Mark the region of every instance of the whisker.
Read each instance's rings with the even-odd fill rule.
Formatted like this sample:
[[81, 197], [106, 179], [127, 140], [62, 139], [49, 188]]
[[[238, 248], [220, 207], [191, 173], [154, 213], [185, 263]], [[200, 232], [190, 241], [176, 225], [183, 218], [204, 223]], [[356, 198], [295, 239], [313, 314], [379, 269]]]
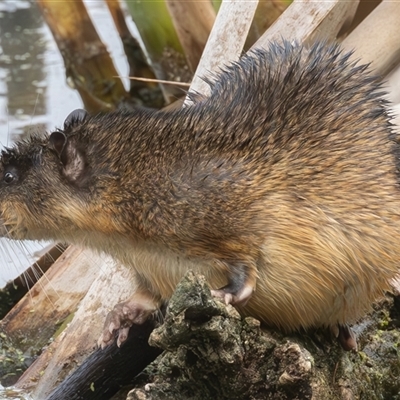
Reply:
[[1, 244], [0, 248], [5, 260], [7, 264], [12, 264], [16, 271], [19, 271], [20, 269], [19, 265], [16, 262], [17, 255], [14, 247], [11, 240], [6, 238], [2, 238], [1, 240]]
[[[16, 262], [16, 260], [21, 258], [19, 258], [23, 252], [17, 252], [15, 246], [19, 244], [11, 239], [5, 238], [2, 242], [0, 247], [1, 251], [5, 255], [4, 259], [11, 261], [16, 271], [20, 272], [21, 268], [21, 264]], [[25, 273], [26, 271], [25, 269], [18, 277], [13, 280], [14, 285], [18, 281], [26, 288], [26, 292], [30, 293], [29, 290], [31, 286], [33, 286], [34, 282], [29, 282], [29, 279], [31, 279], [30, 275]]]
[[[45, 289], [45, 282], [52, 289], [58, 298], [60, 297], [57, 291], [53, 286], [51, 280], [47, 277], [46, 273], [47, 271], [61, 255], [65, 250], [68, 246], [61, 244], [51, 244], [46, 247], [44, 247], [45, 251], [40, 257], [39, 259], [34, 262], [28, 270], [27, 273], [31, 274], [35, 277], [32, 280], [39, 284], [43, 290]], [[28, 252], [32, 253], [32, 251], [29, 251], [27, 244], [30, 242], [21, 242], [21, 244]], [[53, 304], [45, 291], [44, 292], [49, 301]]]
[[[54, 305], [54, 303], [47, 294], [49, 286], [53, 290], [56, 295], [60, 297], [56, 289], [52, 286], [52, 282], [47, 277], [46, 272], [58, 257], [62, 254], [66, 247], [65, 245], [59, 244], [53, 246], [44, 253], [39, 259], [32, 263], [33, 254], [38, 251], [37, 248], [32, 248], [33, 242], [25, 241], [15, 241], [8, 238], [4, 238], [6, 242], [1, 243], [0, 248], [0, 252], [5, 255], [4, 259], [10, 260], [14, 266], [16, 271], [21, 271], [21, 264], [16, 262], [16, 260], [27, 259], [26, 265], [30, 265], [18, 277], [13, 280], [14, 285], [21, 285], [27, 289], [23, 290], [17, 301], [25, 294], [27, 293], [33, 304], [33, 299], [30, 290], [37, 282], [39, 284], [50, 304]], [[45, 290], [45, 282], [47, 282], [47, 287]], [[43, 248], [45, 245], [43, 242]]]

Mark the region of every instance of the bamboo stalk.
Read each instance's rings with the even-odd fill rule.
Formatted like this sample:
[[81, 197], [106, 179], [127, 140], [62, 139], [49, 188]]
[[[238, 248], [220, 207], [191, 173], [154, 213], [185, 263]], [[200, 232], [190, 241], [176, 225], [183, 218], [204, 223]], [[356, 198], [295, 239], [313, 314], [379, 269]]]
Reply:
[[112, 109], [126, 98], [127, 94], [120, 79], [116, 77], [118, 74], [105, 46], [101, 41], [92, 23], [85, 7], [81, 0], [67, 1], [37, 0], [45, 19], [53, 34], [64, 60], [67, 77], [71, 85], [79, 91], [87, 111], [92, 112]]
[[141, 80], [143, 81], [133, 80], [130, 83], [130, 94], [133, 101], [141, 105], [158, 108], [162, 107], [163, 103], [163, 99], [160, 86], [155, 81], [156, 77], [153, 70], [148, 63], [145, 55], [137, 39], [133, 37], [127, 25], [119, 0], [106, 0], [107, 5], [113, 19], [116, 28], [123, 44], [124, 49], [130, 69], [129, 76], [134, 77], [148, 78], [150, 80]]
[[196, 69], [199, 62], [212, 27], [214, 23], [216, 14], [211, 2], [178, 2], [175, 0], [165, 0], [178, 36], [181, 44], [185, 52], [187, 60], [193, 72]]
[[[138, 0], [131, 0], [126, 3], [137, 27], [151, 61], [156, 77], [161, 80], [176, 81], [189, 81], [191, 78], [191, 73], [186, 61], [186, 58], [176, 33], [170, 16], [168, 10], [164, 1]], [[170, 86], [162, 86], [163, 93], [167, 103], [174, 101], [178, 97], [182, 97], [182, 91], [178, 88]]]

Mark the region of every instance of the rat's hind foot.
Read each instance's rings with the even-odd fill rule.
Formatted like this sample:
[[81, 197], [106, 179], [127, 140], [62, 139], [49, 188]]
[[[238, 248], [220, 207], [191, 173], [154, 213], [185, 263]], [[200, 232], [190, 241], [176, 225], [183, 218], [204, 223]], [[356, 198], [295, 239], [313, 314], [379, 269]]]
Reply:
[[213, 296], [224, 300], [225, 304], [239, 305], [244, 306], [249, 300], [254, 291], [256, 286], [257, 270], [241, 263], [234, 263], [229, 265], [229, 269], [228, 284], [220, 289], [212, 290], [210, 291]]
[[256, 279], [256, 271], [242, 264], [231, 266], [230, 265], [229, 270], [228, 284], [220, 289], [212, 290], [211, 292], [214, 297], [221, 298], [224, 300], [225, 304], [240, 305], [245, 305], [252, 295], [255, 289]]
[[116, 333], [118, 332], [117, 344], [118, 348], [127, 338], [130, 327], [134, 324], [140, 325], [144, 323], [157, 308], [154, 302], [141, 294], [136, 293], [127, 301], [117, 304], [111, 312], [107, 315], [102, 334], [98, 341], [98, 346], [104, 348], [109, 345], [114, 341]]
[[250, 298], [254, 290], [254, 286], [248, 285], [244, 286], [239, 292], [235, 292], [230, 285], [228, 285], [220, 289], [215, 290], [211, 290], [212, 296], [223, 299], [226, 305], [230, 304], [235, 305], [245, 305]]
[[337, 337], [339, 342], [343, 349], [347, 351], [351, 351], [352, 350], [357, 351], [357, 340], [356, 335], [352, 329], [346, 324], [342, 325], [343, 324], [338, 324], [338, 332]]

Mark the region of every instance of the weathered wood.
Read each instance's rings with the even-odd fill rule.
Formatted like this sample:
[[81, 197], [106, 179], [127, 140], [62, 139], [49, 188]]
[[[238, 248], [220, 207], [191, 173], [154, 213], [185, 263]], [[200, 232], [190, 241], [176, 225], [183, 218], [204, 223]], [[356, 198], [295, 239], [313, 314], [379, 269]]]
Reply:
[[[85, 295], [95, 277], [96, 265], [88, 254], [81, 249], [71, 246], [52, 266], [42, 278], [38, 281], [24, 298], [12, 309], [0, 323], [1, 330], [13, 341], [20, 344], [20, 348], [23, 352], [30, 348], [39, 349], [47, 344], [49, 339], [55, 332], [62, 321], [75, 311], [78, 304]], [[78, 257], [82, 262], [76, 262]]]
[[121, 348], [118, 348], [115, 343], [103, 350], [97, 349], [70, 375], [45, 399], [48, 400], [58, 400], [62, 399], [75, 400], [107, 400], [116, 393], [123, 387], [133, 382], [136, 375], [137, 375], [163, 351], [160, 348], [152, 347], [148, 344], [148, 339], [156, 324], [154, 320], [148, 320], [142, 325], [135, 325], [130, 329], [128, 338]]
[[[194, 77], [189, 91], [199, 93], [207, 97], [209, 91], [209, 87], [201, 78], [208, 75], [212, 72], [217, 72], [220, 67], [238, 59], [242, 51], [258, 2], [259, 1], [242, 2], [231, 0], [224, 0], [220, 8], [215, 22]], [[190, 100], [187, 99], [185, 104], [190, 104]]]
[[[357, 9], [358, 1], [343, 2], [339, 0], [331, 2], [314, 2], [310, 0], [303, 1], [295, 0], [291, 5], [253, 46], [252, 49], [260, 47], [267, 47], [271, 41], [279, 41], [283, 38], [292, 41], [304, 42], [319, 39], [334, 39], [345, 22], [352, 19]], [[189, 91], [201, 93], [206, 96], [209, 92], [209, 86], [201, 79], [211, 71], [217, 71], [221, 66], [238, 59], [241, 53], [247, 33], [256, 9], [256, 2], [238, 2], [224, 1], [222, 4], [199, 65]], [[189, 99], [184, 104], [190, 104]]]
[[400, 65], [397, 66], [397, 67], [392, 70], [390, 74], [386, 77], [387, 86], [389, 90], [389, 99], [392, 103], [396, 104], [400, 104]]
[[271, 41], [280, 41], [283, 39], [300, 43], [316, 40], [331, 40], [335, 39], [341, 28], [347, 21], [352, 19], [356, 11], [358, 4], [358, 0], [346, 1], [338, 0], [326, 2], [316, 2], [312, 0], [294, 0], [293, 2], [277, 20], [253, 46], [252, 48], [267, 47]]
[[277, 19], [285, 10], [290, 4], [290, 2], [283, 0], [262, 0], [264, 1], [259, 1], [246, 42], [244, 48], [246, 50], [250, 48], [266, 31]]
[[[94, 280], [68, 326], [56, 337], [54, 341], [25, 373], [17, 383], [16, 387], [33, 390], [33, 398], [44, 399], [55, 387], [59, 383], [97, 347], [97, 341], [103, 326], [105, 318], [114, 305], [130, 296], [135, 289], [133, 271], [116, 263], [108, 257], [98, 255], [87, 250], [74, 260], [74, 267], [83, 272], [87, 270]], [[63, 285], [68, 285], [65, 280]], [[77, 286], [82, 282], [76, 282]]]
[[400, 36], [399, 32], [400, 14], [400, 2], [385, 0], [378, 6], [365, 19], [347, 38], [343, 40], [342, 45], [346, 50], [355, 50], [353, 58], [364, 64], [371, 63], [371, 67], [376, 74], [385, 75], [396, 65], [400, 62]]
[[354, 30], [373, 10], [376, 6], [380, 4], [382, 0], [359, 0], [359, 5], [357, 9], [356, 13], [349, 27], [348, 31], [350, 32]]
[[4, 288], [0, 290], [0, 319], [4, 318], [5, 316], [23, 297], [46, 272], [66, 249], [66, 245], [59, 244], [55, 245], [52, 244], [36, 262], [20, 275], [12, 281], [7, 284]]

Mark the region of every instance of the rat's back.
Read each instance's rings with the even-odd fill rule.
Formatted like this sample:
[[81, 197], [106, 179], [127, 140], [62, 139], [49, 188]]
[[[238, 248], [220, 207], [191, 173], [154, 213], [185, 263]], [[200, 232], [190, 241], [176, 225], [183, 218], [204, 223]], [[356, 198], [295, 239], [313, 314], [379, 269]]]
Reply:
[[34, 137], [3, 153], [1, 162], [0, 205], [3, 221], [1, 232], [14, 238], [49, 238], [76, 241], [109, 253], [138, 271], [141, 291], [133, 301], [135, 311], [146, 308], [145, 316], [171, 295], [176, 284], [189, 267], [206, 274], [215, 295], [235, 304], [246, 314], [288, 331], [316, 326], [340, 327], [346, 336], [345, 324], [359, 318], [389, 286], [389, 280], [396, 275], [400, 261], [400, 227], [398, 171], [399, 145], [390, 125], [387, 106], [379, 86], [364, 67], [353, 65], [337, 46], [316, 44], [309, 47], [286, 44], [246, 55], [210, 80], [211, 94], [208, 99], [195, 99], [194, 106], [171, 112], [115, 112], [106, 115], [80, 118], [48, 136]]

